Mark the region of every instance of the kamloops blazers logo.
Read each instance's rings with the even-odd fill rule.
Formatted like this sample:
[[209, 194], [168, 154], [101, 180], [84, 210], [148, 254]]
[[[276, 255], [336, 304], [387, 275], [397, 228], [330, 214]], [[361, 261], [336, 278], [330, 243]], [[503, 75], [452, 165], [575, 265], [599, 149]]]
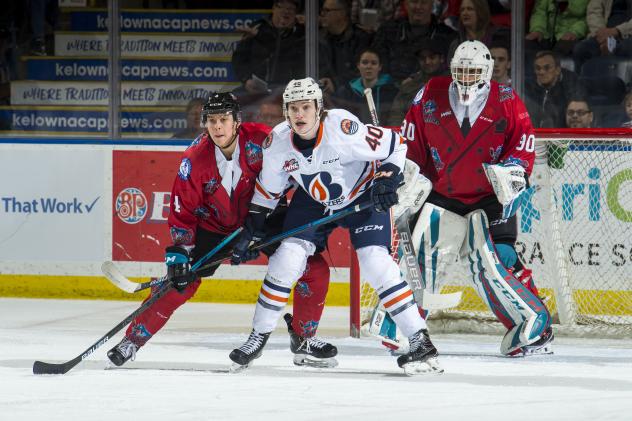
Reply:
[[283, 169], [284, 171], [289, 173], [295, 171], [299, 169], [299, 164], [297, 160], [293, 158], [284, 162]]
[[118, 195], [115, 202], [115, 210], [117, 215], [124, 223], [131, 224], [136, 224], [143, 220], [148, 210], [148, 205], [146, 197], [141, 190], [133, 187], [128, 187], [121, 191]]

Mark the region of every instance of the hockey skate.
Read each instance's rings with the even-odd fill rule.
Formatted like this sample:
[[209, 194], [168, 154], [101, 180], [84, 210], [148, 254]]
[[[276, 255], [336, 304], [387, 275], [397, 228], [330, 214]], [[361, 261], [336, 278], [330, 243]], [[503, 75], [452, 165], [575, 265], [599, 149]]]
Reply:
[[518, 349], [509, 355], [512, 356], [518, 356], [516, 357], [524, 356], [541, 355], [554, 354], [552, 344], [554, 337], [551, 326], [549, 326], [544, 332], [539, 340], [531, 344]]
[[293, 316], [288, 313], [284, 315], [284, 320], [286, 321], [290, 338], [290, 347], [291, 351], [294, 355], [293, 361], [296, 366], [304, 366], [320, 368], [332, 368], [338, 365], [338, 361], [334, 358], [337, 354], [337, 348], [333, 345], [323, 341], [315, 337], [302, 337], [296, 333], [292, 327]]
[[443, 373], [443, 369], [440, 365], [437, 358], [438, 354], [437, 350], [430, 340], [427, 329], [423, 329], [409, 337], [410, 349], [408, 353], [397, 358], [397, 362], [399, 367], [403, 368], [405, 373], [409, 376], [423, 374], [438, 374]]
[[245, 343], [240, 347], [232, 351], [229, 356], [233, 363], [230, 369], [230, 372], [234, 373], [242, 371], [250, 367], [252, 361], [260, 357], [263, 349], [269, 337], [271, 332], [265, 333], [258, 333], [253, 329]]
[[131, 341], [125, 336], [122, 341], [114, 347], [107, 352], [107, 355], [112, 364], [116, 366], [122, 366], [126, 362], [131, 359], [132, 361], [135, 359], [136, 353], [139, 348], [136, 344]]

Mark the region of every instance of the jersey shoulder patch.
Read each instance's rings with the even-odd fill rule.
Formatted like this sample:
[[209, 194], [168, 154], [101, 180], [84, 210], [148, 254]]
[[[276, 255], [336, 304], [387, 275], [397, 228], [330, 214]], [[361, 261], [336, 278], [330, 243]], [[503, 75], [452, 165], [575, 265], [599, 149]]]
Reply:
[[425, 86], [422, 86], [420, 90], [417, 93], [413, 100], [413, 105], [418, 105], [420, 102], [422, 98], [424, 91]]
[[503, 84], [499, 84], [498, 86], [499, 98], [499, 102], [504, 102], [504, 101], [512, 99], [514, 97], [513, 90], [511, 87]]

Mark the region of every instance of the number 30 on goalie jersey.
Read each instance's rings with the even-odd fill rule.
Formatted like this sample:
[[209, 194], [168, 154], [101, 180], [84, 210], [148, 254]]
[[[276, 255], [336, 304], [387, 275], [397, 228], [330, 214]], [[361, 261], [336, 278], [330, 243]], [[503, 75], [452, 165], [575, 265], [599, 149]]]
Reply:
[[352, 114], [340, 108], [328, 111], [319, 128], [315, 147], [311, 156], [305, 157], [294, 145], [292, 139], [293, 133], [286, 122], [276, 126], [271, 134], [272, 138], [263, 152], [263, 168], [257, 180], [257, 186], [252, 203], [271, 208], [275, 207], [280, 193], [285, 189], [292, 177], [314, 200], [333, 210], [341, 209], [349, 204], [368, 188], [378, 166], [387, 162], [397, 165], [400, 169], [404, 167], [407, 146], [402, 137], [389, 129], [363, 124]]

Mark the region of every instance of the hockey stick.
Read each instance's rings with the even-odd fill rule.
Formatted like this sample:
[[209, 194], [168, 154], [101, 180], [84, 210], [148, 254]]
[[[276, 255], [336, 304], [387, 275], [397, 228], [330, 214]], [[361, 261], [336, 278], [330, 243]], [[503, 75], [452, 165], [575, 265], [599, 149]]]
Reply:
[[[412, 243], [412, 237], [408, 223], [408, 217], [409, 213], [407, 210], [403, 215], [398, 218], [396, 222], [396, 228], [400, 238], [401, 247], [406, 268], [406, 274], [414, 296], [418, 306], [426, 310], [432, 310], [450, 308], [457, 306], [461, 299], [461, 292], [457, 292], [448, 294], [434, 294], [427, 290], [425, 285], [421, 277], [421, 273], [415, 250]], [[371, 117], [374, 125], [379, 125], [379, 121], [371, 89], [367, 87], [364, 91]]]
[[[373, 205], [370, 201], [361, 204], [357, 204], [344, 210], [308, 223], [288, 231], [284, 232], [272, 237], [263, 243], [253, 245], [248, 249], [252, 251], [259, 250], [304, 231], [345, 217], [351, 214], [359, 212]], [[131, 293], [140, 291], [161, 283], [164, 281], [165, 277], [142, 283], [137, 283], [130, 280], [124, 276], [112, 262], [104, 262], [102, 268], [104, 275], [116, 286], [123, 290]], [[204, 270], [219, 264], [226, 259], [230, 257], [230, 251], [211, 262], [206, 264], [200, 268], [200, 271]]]
[[[120, 289], [129, 293], [134, 293], [154, 286], [162, 283], [166, 280], [166, 276], [154, 279], [150, 281], [141, 283], [134, 282], [125, 277], [112, 261], [106, 261], [102, 263], [101, 268], [102, 272], [110, 282]], [[224, 239], [218, 246], [221, 248], [237, 236], [243, 230], [242, 226]], [[217, 251], [215, 248], [198, 260], [198, 267], [215, 254]]]
[[[107, 342], [109, 339], [141, 314], [155, 302], [172, 289], [171, 283], [164, 283], [157, 292], [156, 292], [136, 310], [129, 315], [89, 347], [82, 353], [76, 357], [66, 362], [57, 364], [35, 361], [33, 365], [33, 374], [64, 374], [70, 370], [90, 355], [97, 349]], [[201, 264], [215, 254], [240, 233], [242, 229], [240, 228], [227, 237], [201, 259], [191, 267], [191, 271], [197, 271]]]

